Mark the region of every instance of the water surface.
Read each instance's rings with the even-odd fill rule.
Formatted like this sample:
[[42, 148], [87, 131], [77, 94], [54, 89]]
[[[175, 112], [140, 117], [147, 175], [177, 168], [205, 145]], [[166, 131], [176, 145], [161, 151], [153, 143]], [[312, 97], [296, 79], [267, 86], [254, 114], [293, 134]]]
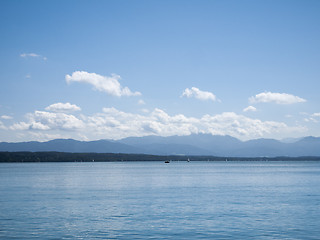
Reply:
[[96, 163], [0, 163], [0, 238], [7, 239], [320, 239], [320, 163], [316, 162], [174, 162], [167, 164], [160, 162], [128, 162], [118, 163], [114, 162]]

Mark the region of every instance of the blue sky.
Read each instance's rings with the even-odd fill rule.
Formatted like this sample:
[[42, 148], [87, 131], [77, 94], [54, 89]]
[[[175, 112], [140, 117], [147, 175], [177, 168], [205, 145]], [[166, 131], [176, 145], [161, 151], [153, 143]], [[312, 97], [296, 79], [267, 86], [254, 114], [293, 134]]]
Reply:
[[314, 1], [133, 1], [10, 1], [0, 1], [0, 29], [1, 33], [0, 48], [0, 141], [14, 142], [35, 140], [44, 141], [56, 138], [72, 138], [81, 140], [118, 139], [130, 136], [158, 135], [163, 136], [205, 133], [233, 136], [243, 140], [259, 138], [283, 138], [309, 136], [320, 136], [320, 44], [320, 1]]

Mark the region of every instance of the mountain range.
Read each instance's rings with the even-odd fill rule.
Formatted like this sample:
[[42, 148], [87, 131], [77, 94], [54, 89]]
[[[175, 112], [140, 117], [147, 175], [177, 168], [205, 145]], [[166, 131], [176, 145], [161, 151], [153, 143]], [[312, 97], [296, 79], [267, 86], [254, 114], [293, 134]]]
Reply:
[[0, 142], [0, 151], [8, 151], [12, 152], [23, 151], [37, 152], [42, 151], [73, 152], [83, 153], [84, 152], [107, 153], [124, 153], [143, 154], [166, 155], [206, 155], [230, 157], [270, 157], [285, 156], [289, 157], [308, 156], [320, 156], [320, 137], [307, 137], [296, 139], [291, 139], [283, 141], [272, 139], [258, 139], [246, 141], [240, 141], [239, 139], [229, 136], [223, 136], [207, 134], [194, 134], [186, 136], [179, 136], [161, 137], [157, 136], [131, 137], [119, 140], [78, 141], [71, 139], [58, 139], [45, 142], [20, 142], [16, 143]]

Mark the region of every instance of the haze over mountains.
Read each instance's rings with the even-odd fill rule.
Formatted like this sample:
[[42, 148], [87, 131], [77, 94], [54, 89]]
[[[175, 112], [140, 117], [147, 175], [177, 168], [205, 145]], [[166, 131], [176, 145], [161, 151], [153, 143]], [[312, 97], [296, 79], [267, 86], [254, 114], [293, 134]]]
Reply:
[[80, 141], [69, 139], [58, 139], [45, 142], [26, 142], [14, 143], [0, 142], [0, 151], [29, 151], [33, 152], [40, 151], [79, 152], [114, 153], [129, 153], [144, 154], [167, 155], [207, 155], [233, 157], [267, 157], [286, 156], [290, 157], [307, 156], [320, 156], [320, 138], [316, 137], [307, 137], [299, 139], [290, 139], [286, 141], [280, 141], [272, 139], [259, 139], [246, 141], [244, 142], [230, 136], [221, 136], [206, 134], [192, 134], [194, 135], [163, 137], [156, 136], [136, 137], [130, 137], [116, 141], [112, 140], [84, 141]]

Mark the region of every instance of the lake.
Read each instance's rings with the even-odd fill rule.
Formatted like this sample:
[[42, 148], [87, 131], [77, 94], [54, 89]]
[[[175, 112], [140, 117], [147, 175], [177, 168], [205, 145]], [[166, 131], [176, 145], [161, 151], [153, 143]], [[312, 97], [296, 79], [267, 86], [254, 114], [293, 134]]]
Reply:
[[0, 239], [7, 239], [320, 239], [320, 162], [172, 162], [168, 164], [161, 162], [110, 162], [100, 163], [0, 163]]

